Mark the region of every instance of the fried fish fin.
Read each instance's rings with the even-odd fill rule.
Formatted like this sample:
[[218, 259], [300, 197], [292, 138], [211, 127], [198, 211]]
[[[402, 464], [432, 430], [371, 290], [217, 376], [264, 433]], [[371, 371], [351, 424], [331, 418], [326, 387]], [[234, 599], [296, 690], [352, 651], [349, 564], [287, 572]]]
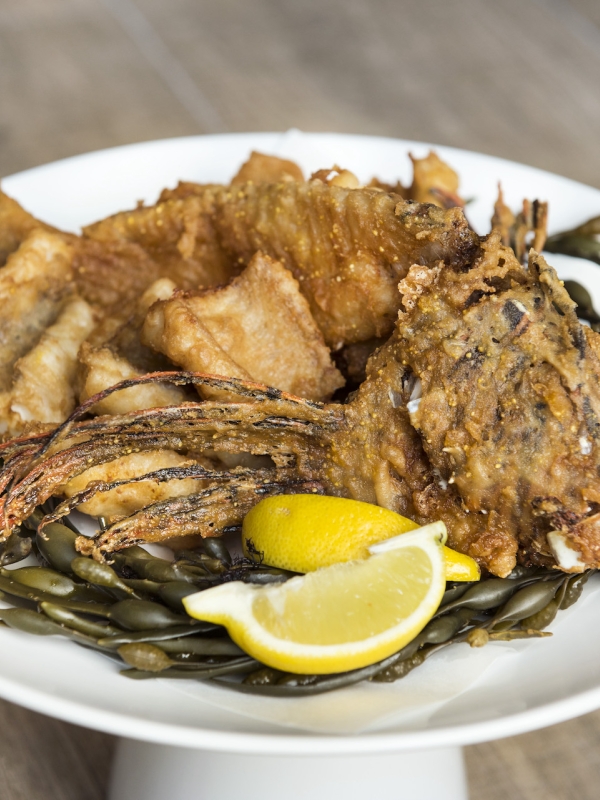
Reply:
[[502, 188], [499, 183], [498, 188], [498, 197], [494, 206], [494, 212], [491, 222], [492, 229], [499, 231], [502, 242], [505, 246], [512, 247], [518, 259], [522, 264], [526, 260], [528, 251], [530, 247], [539, 252], [543, 249], [547, 236], [548, 203], [537, 200], [531, 201], [524, 199], [522, 209], [516, 216], [505, 203]]

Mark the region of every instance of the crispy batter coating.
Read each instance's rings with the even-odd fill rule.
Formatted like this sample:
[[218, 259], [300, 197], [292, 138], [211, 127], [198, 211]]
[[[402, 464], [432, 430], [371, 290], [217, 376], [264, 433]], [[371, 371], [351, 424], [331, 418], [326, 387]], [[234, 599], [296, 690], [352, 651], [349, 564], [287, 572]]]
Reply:
[[413, 180], [411, 185], [405, 187], [399, 182], [391, 184], [375, 179], [371, 181], [370, 186], [381, 188], [385, 191], [397, 193], [405, 199], [421, 203], [432, 203], [442, 208], [450, 208], [454, 206], [464, 207], [465, 202], [458, 193], [459, 183], [459, 175], [432, 150], [426, 157], [419, 159], [409, 154], [413, 167]]
[[426, 157], [419, 159], [410, 154], [410, 158], [413, 164], [413, 182], [408, 191], [408, 197], [416, 202], [423, 203], [433, 203], [443, 208], [449, 208], [453, 206], [464, 206], [464, 201], [458, 196], [459, 180], [459, 175], [432, 150]]
[[231, 180], [232, 185], [244, 184], [249, 182], [258, 183], [276, 183], [282, 181], [303, 181], [304, 177], [301, 168], [292, 161], [253, 151], [250, 156]]
[[6, 264], [0, 271], [0, 303], [2, 310], [0, 321], [0, 391], [11, 390], [15, 362], [27, 353], [37, 342], [46, 328], [56, 320], [64, 305], [67, 297], [74, 289], [72, 269], [72, 249], [59, 234], [36, 229], [28, 236], [14, 253], [10, 255]]
[[[117, 327], [105, 341], [84, 343], [79, 354], [80, 373], [79, 378], [81, 402], [121, 381], [168, 368], [170, 363], [162, 356], [142, 344], [140, 340], [140, 333], [148, 310], [155, 302], [169, 298], [176, 288], [174, 283], [165, 277], [154, 282], [138, 300], [134, 314], [122, 325]], [[140, 409], [179, 404], [187, 399], [186, 393], [178, 387], [150, 384], [133, 387], [115, 395], [110, 395], [94, 407], [93, 412], [97, 414], [120, 414]], [[94, 332], [92, 339], [98, 340], [98, 333]]]
[[[78, 285], [114, 316], [81, 350], [84, 406], [53, 436], [41, 434], [3, 445], [0, 479], [6, 533], [54, 493], [70, 496], [51, 519], [75, 507], [114, 519], [107, 531], [79, 547], [100, 559], [114, 550], [142, 541], [164, 541], [181, 534], [214, 535], [239, 524], [245, 512], [264, 495], [287, 491], [319, 491], [377, 503], [423, 522], [443, 519], [452, 546], [473, 556], [492, 573], [506, 576], [517, 562], [552, 565], [571, 572], [600, 565], [600, 336], [580, 326], [572, 304], [553, 270], [534, 252], [526, 271], [507, 244], [524, 253], [531, 230], [538, 246], [545, 236], [545, 206], [528, 203], [516, 219], [498, 198], [495, 231], [483, 242], [470, 230], [458, 205], [456, 174], [433, 154], [414, 162], [415, 178], [407, 194], [439, 205], [406, 202], [381, 187], [358, 189], [344, 170], [323, 171], [306, 183], [285, 163], [255, 153], [228, 187], [182, 184], [153, 207], [122, 213], [89, 227], [83, 240], [37, 231], [25, 241], [0, 273], [0, 294], [16, 294], [21, 304], [0, 332], [0, 370], [6, 365], [0, 405], [9, 414], [15, 361], [31, 349], [57, 317], [72, 286], [70, 264], [74, 250]], [[281, 387], [311, 398], [327, 398], [342, 381], [312, 320], [361, 385], [345, 405], [322, 405], [286, 395]], [[194, 373], [146, 374], [169, 364], [148, 345], [188, 369], [233, 375], [230, 380]], [[234, 469], [185, 460], [189, 451], [211, 459], [221, 451]], [[45, 416], [32, 388], [19, 406], [34, 419]], [[32, 286], [18, 287], [14, 265], [19, 260], [30, 267]], [[18, 380], [27, 383], [35, 349], [17, 365]], [[216, 399], [187, 403], [186, 383]], [[47, 273], [54, 268], [61, 290], [48, 302]], [[56, 352], [51, 327], [38, 344], [38, 352]], [[162, 275], [132, 313], [131, 303], [150, 282]], [[27, 309], [35, 324], [20, 332]], [[63, 372], [75, 344], [69, 338]], [[123, 378], [128, 380], [118, 392], [108, 388]], [[88, 412], [117, 414], [86, 419]], [[196, 290], [172, 295], [175, 286]], [[281, 389], [250, 383], [253, 378]]]
[[462, 266], [472, 258], [479, 244], [459, 209], [443, 211], [430, 205], [408, 204], [393, 195], [369, 189], [347, 189], [315, 181], [307, 184], [248, 185], [219, 204], [215, 213], [215, 225], [222, 234], [224, 247], [246, 264], [258, 249], [281, 261], [294, 274], [309, 302], [313, 316], [330, 347], [336, 350], [343, 345], [390, 334], [399, 303], [397, 284], [413, 263], [432, 263], [439, 259]]
[[351, 387], [355, 389], [366, 380], [367, 373], [367, 364], [369, 359], [378, 348], [385, 344], [386, 339], [382, 338], [374, 338], [363, 342], [347, 345], [335, 353], [335, 359], [336, 365]]
[[297, 282], [283, 266], [258, 252], [243, 273], [226, 287], [193, 294], [180, 294], [152, 306], [144, 324], [142, 340], [186, 370], [223, 375], [260, 382], [312, 400], [325, 400], [345, 382], [333, 364], [320, 332], [314, 322], [307, 302], [300, 292]]
[[[211, 215], [214, 205], [214, 196], [222, 187], [205, 186], [202, 196], [194, 195], [181, 199], [169, 200], [147, 208], [143, 207], [127, 212], [123, 212], [84, 228], [84, 241], [88, 240], [101, 245], [99, 252], [114, 252], [118, 255], [123, 251], [128, 259], [132, 244], [141, 250], [146, 261], [140, 257], [140, 275], [144, 264], [153, 265], [150, 279], [141, 289], [159, 277], [168, 277], [182, 289], [195, 289], [201, 286], [215, 286], [225, 283], [241, 270], [241, 266], [231, 262], [229, 256], [221, 247]], [[115, 273], [117, 290], [120, 283], [130, 281], [126, 274], [120, 277]]]
[[405, 362], [402, 343], [396, 331], [387, 343], [374, 353], [367, 364], [367, 377], [349, 403], [342, 407], [344, 422], [327, 434], [328, 448], [323, 470], [329, 492], [380, 505], [424, 524], [441, 519], [447, 526], [451, 546], [461, 549], [460, 545], [469, 537], [477, 536], [482, 527], [479, 519], [465, 511], [456, 487], [448, 485], [427, 459], [420, 436], [411, 423], [409, 411], [411, 400], [418, 388], [414, 375]]
[[[397, 284], [413, 263], [426, 264], [440, 260], [460, 268], [471, 262], [478, 249], [478, 237], [470, 230], [460, 208], [442, 210], [430, 205], [404, 203], [398, 196], [368, 188], [350, 189], [315, 181], [306, 184], [292, 181], [275, 184], [249, 184], [235, 189], [187, 184], [191, 194], [162, 202], [155, 206], [118, 214], [86, 228], [86, 235], [99, 241], [119, 240], [139, 243], [148, 253], [177, 251], [181, 261], [181, 251], [192, 254], [205, 250], [204, 264], [219, 263], [223, 269], [219, 278], [214, 271], [204, 286], [226, 281], [248, 264], [258, 250], [282, 262], [296, 278], [327, 344], [335, 351], [345, 344], [390, 335], [399, 305]], [[172, 276], [179, 285], [186, 285]]]
[[15, 200], [0, 190], [0, 266], [4, 265], [9, 255], [15, 251], [34, 229], [39, 228], [46, 231], [55, 231], [52, 227], [38, 220], [30, 214]]
[[150, 284], [161, 276], [161, 268], [139, 244], [123, 241], [95, 241], [83, 237], [67, 236], [74, 249], [73, 269], [78, 292], [86, 301], [122, 321], [130, 315], [137, 300]]
[[91, 307], [82, 298], [74, 298], [67, 303], [55, 323], [45, 330], [37, 344], [16, 363], [13, 386], [10, 394], [11, 428], [13, 432], [20, 430], [26, 422], [37, 422], [55, 424], [63, 422], [77, 405], [74, 384], [77, 363], [77, 353], [82, 342], [89, 334], [96, 323], [96, 317]]
[[[467, 531], [466, 538], [452, 543], [485, 563], [495, 574], [506, 575], [515, 563], [517, 548], [524, 562], [561, 564], [576, 569], [600, 565], [600, 447], [600, 365], [596, 335], [583, 329], [575, 314], [575, 307], [550, 266], [533, 251], [527, 271], [523, 269], [495, 232], [484, 245], [484, 256], [465, 274], [449, 269], [424, 270], [413, 268], [402, 285], [407, 312], [400, 315], [398, 328], [404, 360], [421, 383], [422, 398], [412, 406], [411, 422], [420, 433], [427, 456], [442, 478], [455, 486], [467, 511], [483, 523], [481, 532]], [[558, 532], [576, 564], [569, 565], [551, 532]]]

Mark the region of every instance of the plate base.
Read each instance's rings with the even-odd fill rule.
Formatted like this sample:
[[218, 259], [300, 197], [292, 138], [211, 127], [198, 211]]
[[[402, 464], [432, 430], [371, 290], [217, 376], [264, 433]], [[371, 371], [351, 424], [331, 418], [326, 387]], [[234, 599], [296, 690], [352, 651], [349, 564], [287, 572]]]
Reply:
[[304, 757], [248, 755], [187, 749], [121, 739], [115, 757], [108, 800], [239, 800], [240, 796], [264, 800], [330, 800], [334, 797], [342, 797], [346, 800], [363, 800], [370, 797], [384, 800], [467, 800], [467, 786], [461, 747], [365, 756], [340, 756]]

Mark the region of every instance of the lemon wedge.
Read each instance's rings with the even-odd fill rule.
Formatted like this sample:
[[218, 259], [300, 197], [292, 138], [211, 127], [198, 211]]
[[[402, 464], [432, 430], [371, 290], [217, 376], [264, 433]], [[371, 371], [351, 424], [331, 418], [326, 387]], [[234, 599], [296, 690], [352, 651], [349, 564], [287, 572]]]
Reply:
[[401, 649], [420, 632], [438, 608], [445, 588], [445, 572], [443, 548], [447, 533], [443, 523], [437, 522], [377, 544], [371, 548], [372, 555], [364, 560], [335, 564], [292, 579], [283, 584], [260, 586], [233, 581], [183, 598], [186, 613], [195, 618], [224, 625], [232, 638], [244, 651], [268, 666], [286, 671], [323, 674], [350, 670], [374, 663]]
[[[367, 558], [370, 545], [418, 528], [417, 523], [390, 510], [368, 503], [343, 498], [301, 494], [274, 496], [263, 500], [250, 510], [243, 522], [242, 539], [244, 554], [248, 557], [259, 557], [268, 565], [297, 572], [305, 573], [337, 563]], [[445, 546], [446, 579], [450, 581], [475, 581], [480, 579], [479, 565], [471, 558]]]

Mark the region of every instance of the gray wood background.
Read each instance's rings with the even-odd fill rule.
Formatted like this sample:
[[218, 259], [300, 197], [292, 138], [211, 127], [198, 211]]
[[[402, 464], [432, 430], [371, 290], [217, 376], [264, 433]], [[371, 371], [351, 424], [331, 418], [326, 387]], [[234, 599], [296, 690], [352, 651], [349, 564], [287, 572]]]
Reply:
[[[599, 133], [600, 129], [600, 3], [596, 0], [211, 0], [0, 0], [0, 176], [93, 149], [162, 137], [232, 131], [300, 129], [379, 134], [426, 140], [472, 149], [532, 164], [600, 187]], [[542, 731], [466, 749], [472, 800], [596, 800], [600, 793], [600, 716], [600, 712]], [[112, 737], [70, 726], [0, 701], [0, 800], [100, 800], [104, 795], [113, 743]]]

